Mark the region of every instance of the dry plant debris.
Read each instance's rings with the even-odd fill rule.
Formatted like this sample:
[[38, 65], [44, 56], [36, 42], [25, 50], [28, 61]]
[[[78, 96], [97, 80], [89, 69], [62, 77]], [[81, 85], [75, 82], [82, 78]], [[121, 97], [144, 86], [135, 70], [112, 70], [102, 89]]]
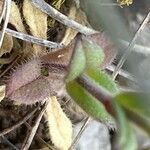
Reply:
[[[105, 33], [98, 32], [85, 26], [88, 25], [85, 14], [78, 8], [74, 5], [70, 4], [68, 17], [59, 12], [61, 8], [65, 8], [67, 1], [60, 0], [56, 0], [46, 3], [45, 1], [31, 0], [23, 0], [18, 2], [14, 0], [11, 4], [9, 23], [5, 31], [11, 34], [5, 34], [0, 52], [0, 60], [7, 58], [8, 59], [7, 63], [3, 63], [0, 61], [0, 70], [2, 82], [0, 88], [0, 109], [4, 107], [5, 112], [11, 112], [7, 109], [11, 107], [12, 114], [19, 114], [18, 119], [19, 121], [12, 124], [7, 129], [6, 127], [2, 128], [0, 134], [10, 147], [17, 149], [25, 150], [31, 148], [36, 149], [41, 148], [48, 149], [53, 149], [68, 150], [72, 144], [73, 124], [64, 112], [60, 105], [62, 101], [63, 97], [60, 98], [61, 102], [58, 102], [56, 96], [61, 95], [62, 89], [64, 90], [65, 84], [69, 84], [70, 80], [74, 80], [76, 84], [72, 83], [72, 89], [78, 87], [74, 85], [80, 84], [81, 91], [78, 91], [81, 95], [76, 102], [80, 101], [79, 105], [90, 115], [100, 121], [104, 122], [110, 130], [115, 130], [115, 123], [113, 118], [106, 113], [105, 107], [110, 114], [112, 110], [108, 104], [112, 98], [111, 92], [116, 92], [118, 88], [113, 80], [103, 72], [99, 72], [102, 77], [99, 81], [99, 76], [94, 76], [92, 71], [97, 68], [101, 68], [103, 71], [113, 61], [116, 55], [116, 48], [109, 38]], [[53, 27], [58, 30], [55, 24], [59, 24], [61, 27], [65, 28], [64, 26], [55, 21], [55, 19], [68, 27], [66, 31], [61, 35], [61, 44], [65, 44], [60, 49], [56, 49], [51, 52], [44, 47], [44, 43], [49, 42], [47, 32]], [[26, 128], [25, 138], [23, 135], [23, 140], [15, 139], [18, 143], [9, 141], [12, 132], [16, 135], [14, 130], [17, 129], [22, 133], [22, 123]], [[9, 29], [14, 29], [18, 31], [17, 34], [23, 40], [26, 36], [28, 42], [19, 40], [14, 37], [15, 32]], [[128, 5], [133, 4], [131, 0], [126, 1], [122, 0], [118, 1], [120, 5]], [[108, 84], [98, 88], [95, 85], [97, 81], [103, 84], [103, 78]], [[29, 41], [35, 39], [41, 41], [41, 45], [37, 45], [37, 42], [31, 44]], [[5, 1], [0, 1], [0, 9], [2, 12]], [[95, 82], [91, 82], [83, 73], [87, 74]], [[5, 121], [7, 114], [0, 120], [5, 123]], [[105, 106], [101, 105], [94, 97], [101, 101]], [[77, 94], [71, 91], [73, 96], [76, 98]], [[95, 100], [96, 101], [87, 101], [90, 97]], [[82, 99], [82, 95], [86, 96], [87, 96], [86, 100]], [[91, 49], [95, 49], [95, 53], [91, 53]], [[103, 115], [100, 111], [100, 108], [104, 110]], [[8, 148], [3, 143], [2, 148]], [[48, 15], [54, 17], [49, 20]], [[58, 10], [55, 9], [49, 5], [55, 6]], [[12, 57], [17, 51], [17, 56]], [[9, 79], [4, 80], [4, 75]], [[54, 43], [58, 46], [59, 47], [60, 43]], [[97, 111], [95, 108], [95, 104], [97, 104]], [[5, 14], [2, 19], [5, 21]], [[55, 40], [57, 35], [53, 35]], [[105, 89], [106, 89], [110, 92], [106, 93]], [[24, 113], [30, 111], [28, 110], [33, 110], [29, 113]], [[45, 121], [48, 128], [45, 127]], [[27, 34], [33, 35], [29, 37]], [[16, 119], [12, 118], [12, 122]], [[83, 34], [78, 34], [79, 31]], [[79, 74], [82, 76], [78, 78]], [[16, 101], [18, 105], [15, 106]], [[88, 117], [86, 121], [90, 120]], [[12, 71], [9, 70], [13, 67]], [[93, 107], [89, 106], [90, 103]]]
[[[33, 5], [31, 2], [31, 0], [24, 0], [23, 5], [23, 14], [25, 18], [26, 22], [28, 25], [30, 29], [31, 34], [36, 37], [44, 39], [47, 39], [47, 15], [42, 12], [34, 6]], [[44, 51], [44, 47], [42, 47], [38, 45], [33, 45], [35, 55], [39, 55]]]
[[9, 22], [10, 23], [17, 29], [17, 31], [24, 33], [26, 33], [25, 26], [24, 28], [23, 22], [20, 11], [18, 7], [14, 1], [12, 1], [11, 8], [11, 12]]
[[10, 35], [6, 34], [5, 33], [4, 39], [2, 45], [0, 49], [0, 58], [3, 54], [10, 53], [13, 47], [13, 39]]
[[132, 4], [133, 2], [133, 0], [117, 0], [117, 2], [121, 5], [127, 5], [128, 6]]
[[0, 86], [0, 103], [1, 101], [2, 100], [3, 100], [5, 96], [5, 87], [6, 89], [5, 85], [1, 85], [3, 86]]
[[[25, 110], [22, 107], [22, 102], [26, 104], [36, 104], [32, 99], [37, 99], [41, 101], [47, 97], [51, 95], [55, 95], [55, 91], [58, 91], [63, 84], [62, 80], [66, 74], [66, 70], [60, 70], [54, 68], [61, 63], [62, 67], [68, 64], [72, 52], [69, 52], [69, 48], [65, 48], [65, 49], [56, 53], [45, 55], [46, 51], [45, 47], [34, 44], [29, 43], [25, 41], [21, 41], [11, 36], [10, 30], [9, 34], [5, 34], [2, 46], [0, 50], [1, 75], [2, 83], [0, 84], [6, 83], [0, 86], [0, 101], [4, 99], [0, 104], [2, 108], [4, 107], [7, 113], [7, 107], [16, 107], [10, 111], [14, 112], [19, 111], [18, 117], [16, 118], [20, 119], [21, 115]], [[20, 2], [12, 1], [11, 4], [11, 10], [8, 27], [16, 30], [21, 33], [30, 34], [38, 38], [50, 43], [49, 41], [46, 41], [48, 28], [47, 15], [42, 12], [33, 5], [30, 0], [25, 0]], [[17, 149], [22, 149], [32, 147], [38, 148], [43, 147], [50, 147], [51, 142], [46, 142], [43, 140], [45, 137], [43, 131], [39, 133], [43, 135], [36, 134], [34, 139], [35, 130], [36, 131], [39, 125], [42, 130], [46, 130], [45, 125], [39, 121], [37, 121], [41, 124], [37, 124], [33, 127], [27, 119], [33, 120], [32, 119], [33, 112], [31, 116], [26, 116], [26, 119], [17, 124], [11, 128], [4, 132], [1, 131], [3, 139], [6, 139], [7, 144], [1, 143], [0, 149], [10, 147]], [[61, 121], [59, 125], [60, 128], [54, 127], [53, 124], [57, 125], [58, 121], [54, 116], [53, 122], [52, 124], [48, 115], [49, 113], [52, 117], [52, 111], [51, 113], [48, 111], [46, 120], [49, 120], [50, 124], [46, 122], [47, 126], [52, 126], [52, 130], [48, 127], [49, 132], [46, 133], [48, 138], [52, 137], [52, 141], [55, 147], [60, 148], [58, 143], [61, 142], [61, 149], [68, 149], [71, 144], [72, 140], [72, 124], [62, 111], [60, 105], [54, 98], [48, 106], [53, 108], [53, 114], [57, 115], [59, 112]], [[17, 128], [20, 132], [22, 129], [20, 125], [23, 123], [26, 124], [28, 133], [27, 137], [24, 141], [20, 141], [16, 139], [16, 143], [13, 143], [9, 137], [10, 136], [5, 137], [4, 133], [15, 135], [14, 129]], [[7, 98], [9, 94], [15, 90], [15, 94], [12, 95], [11, 99], [18, 99], [19, 101], [12, 103], [3, 98], [6, 96]], [[56, 134], [60, 132], [60, 140], [58, 141], [54, 138], [57, 136], [52, 133], [54, 129]], [[47, 67], [49, 67], [52, 72], [48, 80], [47, 75]], [[68, 133], [63, 131], [63, 124], [66, 123], [66, 127], [68, 127]], [[22, 56], [18, 59], [14, 59], [16, 56], [12, 59], [12, 55], [17, 54]], [[0, 10], [2, 11], [4, 1], [0, 1]], [[44, 97], [40, 96], [44, 94], [42, 91], [43, 89], [47, 89]], [[66, 53], [65, 58], [63, 57], [59, 59], [59, 56]], [[35, 143], [37, 138], [40, 142], [37, 146]], [[7, 66], [3, 62], [8, 58]], [[11, 118], [7, 117], [10, 125], [11, 125]], [[52, 83], [51, 90], [49, 85], [50, 81]], [[47, 63], [51, 59], [50, 67]], [[57, 104], [56, 107], [51, 104]], [[1, 121], [5, 120], [4, 116]], [[24, 93], [20, 93], [20, 89]], [[63, 2], [62, 2], [59, 7], [60, 8]], [[56, 46], [57, 48], [57, 43], [54, 43]], [[4, 80], [4, 73], [6, 77]], [[26, 105], [23, 107], [28, 108]], [[59, 3], [53, 3], [54, 5]], [[16, 137], [14, 135], [14, 141]], [[56, 85], [58, 87], [56, 90]], [[5, 19], [5, 16], [2, 17]], [[4, 85], [7, 84], [7, 87]], [[51, 133], [49, 136], [48, 133]], [[41, 55], [40, 57], [37, 55]], [[11, 68], [11, 72], [9, 71]], [[46, 88], [46, 84], [48, 85]], [[31, 95], [31, 99], [29, 98]], [[27, 122], [24, 121], [27, 120]]]
[[57, 97], [51, 97], [47, 107], [46, 109], [47, 119], [49, 127], [49, 131], [51, 138], [51, 139], [53, 143], [56, 147], [57, 148], [63, 150], [69, 150], [67, 149], [71, 146], [72, 140], [72, 135], [73, 131], [72, 128], [72, 124], [71, 122], [66, 115], [62, 110], [62, 109], [59, 103], [56, 98]]
[[30, 0], [24, 0], [23, 7], [23, 13], [26, 21], [29, 27], [32, 34], [37, 37], [45, 39], [47, 38], [47, 15], [42, 12], [34, 6], [33, 5]]
[[[30, 43], [23, 41], [22, 43], [17, 39], [13, 37], [9, 34], [5, 34], [5, 35], [1, 49], [1, 59], [4, 59], [4, 54], [12, 56], [12, 52], [18, 52], [19, 55], [25, 55], [25, 58], [19, 58], [18, 62], [22, 62], [19, 65], [15, 63], [14, 58], [10, 63], [12, 62], [14, 66], [11, 73], [5, 75], [9, 78], [3, 83], [7, 83], [7, 87], [4, 85], [0, 86], [0, 98], [2, 101], [5, 96], [5, 88], [6, 90], [6, 97], [15, 91], [15, 95], [14, 93], [11, 98], [18, 101], [12, 104], [10, 101], [8, 101], [9, 105], [15, 105], [16, 109], [20, 111], [24, 111], [21, 107], [22, 102], [29, 105], [35, 103], [32, 99], [35, 99], [41, 101], [47, 97], [51, 95], [55, 95], [55, 91], [53, 94], [53, 90], [58, 91], [63, 83], [60, 83], [62, 79], [66, 73], [65, 69], [59, 71], [58, 69], [63, 67], [64, 65], [68, 65], [72, 52], [70, 49], [72, 46], [68, 48], [67, 47], [53, 54], [45, 55], [46, 50], [44, 47], [33, 44], [33, 47]], [[17, 5], [16, 1], [12, 1], [11, 6], [11, 11], [10, 16], [9, 23], [8, 27], [12, 28], [12, 26], [18, 31], [27, 34], [29, 33], [34, 36], [41, 39], [47, 39], [47, 32], [49, 26], [47, 22], [47, 15], [42, 12], [34, 6], [33, 6], [29, 0], [25, 0]], [[72, 124], [70, 120], [66, 116], [63, 112], [59, 104], [55, 98], [47, 105], [54, 111], [51, 113], [47, 107], [47, 112], [48, 128], [52, 142], [53, 142], [54, 146], [63, 150], [67, 149], [70, 147], [72, 140]], [[32, 132], [36, 129], [32, 128], [29, 123], [23, 121], [27, 126], [30, 129], [26, 141], [31, 142], [35, 140], [30, 137], [34, 136]], [[24, 140], [22, 147], [22, 149], [30, 147], [30, 143], [26, 144]], [[49, 81], [47, 82], [47, 75], [50, 75], [47, 71], [48, 66], [52, 72], [49, 77]], [[44, 89], [48, 89], [45, 96], [40, 98], [39, 96], [45, 94], [41, 91]], [[40, 145], [48, 145], [42, 138], [38, 136], [43, 143]], [[10, 143], [9, 146], [15, 147], [17, 150], [16, 143]], [[37, 58], [32, 57], [32, 53], [37, 56], [40, 55], [44, 55]], [[1, 105], [8, 103], [5, 98]], [[31, 55], [26, 55], [26, 51], [31, 51]], [[2, 9], [4, 0], [0, 2], [1, 9]], [[52, 83], [51, 90], [49, 90], [49, 85], [50, 81]], [[59, 65], [59, 64], [63, 65], [61, 66], [55, 69], [55, 65]], [[66, 124], [66, 128], [69, 130], [64, 131], [64, 124]], [[8, 70], [3, 63], [2, 65], [2, 72], [4, 67]], [[54, 116], [53, 123], [51, 121], [51, 117], [49, 116]], [[59, 84], [60, 85], [56, 90], [55, 87]], [[59, 135], [57, 140], [55, 133]], [[19, 123], [16, 127], [20, 128]], [[49, 64], [49, 60], [53, 61]], [[59, 127], [58, 129], [57, 123], [59, 123]], [[33, 142], [32, 146], [36, 146]], [[46, 88], [46, 83], [48, 86]], [[18, 115], [18, 120], [20, 117]], [[41, 124], [37, 126], [42, 126]], [[15, 128], [13, 128], [9, 132], [11, 131]], [[35, 87], [37, 88], [35, 91]], [[6, 104], [6, 108], [8, 107]], [[9, 143], [9, 136], [8, 141]], [[65, 57], [62, 56], [65, 55]], [[56, 115], [59, 114], [59, 116]]]

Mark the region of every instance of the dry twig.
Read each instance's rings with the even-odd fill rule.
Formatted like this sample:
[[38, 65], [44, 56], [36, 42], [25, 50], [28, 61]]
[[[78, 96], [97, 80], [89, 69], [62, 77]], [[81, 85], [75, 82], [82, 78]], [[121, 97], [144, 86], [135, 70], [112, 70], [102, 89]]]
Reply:
[[3, 136], [8, 133], [17, 128], [21, 125], [27, 120], [37, 111], [39, 107], [35, 108], [30, 112], [26, 114], [28, 115], [24, 115], [26, 116], [24, 117], [19, 121], [12, 126], [8, 128], [7, 128], [0, 132], [0, 136]]
[[9, 141], [5, 136], [1, 136], [2, 139], [11, 147], [12, 147], [13, 150], [19, 150], [16, 146]]
[[47, 106], [47, 103], [45, 103], [42, 109], [41, 110], [41, 111], [37, 117], [35, 121], [35, 123], [33, 127], [32, 128], [32, 129], [27, 136], [22, 146], [21, 150], [25, 150], [29, 149], [30, 146], [32, 142], [37, 130], [39, 125], [44, 113]]
[[[136, 82], [136, 80], [134, 76], [128, 72], [122, 69], [120, 69], [118, 73], [119, 75], [134, 82]], [[107, 69], [112, 72], [114, 72], [114, 71], [116, 68], [116, 66], [112, 64], [105, 69]]]
[[131, 53], [134, 46], [136, 42], [136, 41], [140, 34], [143, 30], [149, 21], [150, 19], [150, 11], [145, 18], [143, 22], [137, 31], [134, 37], [130, 43], [126, 51], [125, 52], [117, 65], [117, 66], [112, 75], [112, 78], [115, 79], [119, 72], [119, 71], [123, 65], [130, 53]]
[[[2, 30], [0, 34], [0, 48], [1, 46], [4, 38], [6, 27], [7, 29], [7, 25], [9, 21], [9, 17], [11, 8], [11, 0], [5, 0], [6, 2], [6, 6], [4, 4], [4, 7], [6, 7], [6, 14], [5, 12], [4, 24], [2, 28]], [[4, 1], [4, 3], [5, 3], [5, 2]], [[4, 9], [5, 9], [5, 8], [4, 8]]]
[[80, 24], [73, 20], [68, 18], [68, 17], [61, 13], [59, 11], [52, 7], [43, 0], [32, 0], [32, 3], [38, 8], [45, 13], [50, 16], [54, 19], [71, 28], [83, 34], [89, 35], [90, 34], [91, 34], [98, 32], [94, 30]]
[[[141, 54], [145, 56], [149, 56], [150, 54], [150, 48], [148, 47], [136, 44], [135, 44], [132, 50], [134, 52]], [[120, 44], [126, 47], [129, 46], [129, 42], [124, 40], [120, 40], [118, 41], [119, 43]]]
[[2, 22], [2, 20], [6, 11], [7, 0], [6, 2], [6, 0], [3, 2], [2, 11], [0, 17], [0, 25]]
[[63, 47], [63, 45], [55, 42], [53, 42], [39, 38], [26, 34], [12, 30], [8, 28], [6, 29], [6, 33], [10, 34], [10, 35], [22, 40], [25, 41], [31, 42], [39, 45], [48, 47], [50, 49], [59, 49]]
[[[36, 133], [35, 136], [40, 142], [46, 145], [49, 149], [53, 150], [53, 147], [46, 142], [40, 137], [38, 133]], [[25, 123], [26, 127], [30, 130], [32, 130], [32, 128], [26, 121]]]
[[90, 121], [90, 117], [87, 117], [84, 122], [80, 130], [77, 135], [73, 141], [73, 142], [69, 149], [70, 150], [74, 149], [75, 145], [77, 144], [83, 133], [88, 125]]
[[[9, 116], [13, 114], [13, 116], [17, 116], [18, 115], [16, 111], [11, 111], [13, 110], [9, 109], [8, 110], [4, 108], [0, 108], [0, 113], [2, 117], [5, 117], [7, 113], [7, 116]], [[37, 139], [38, 140], [42, 143], [44, 144], [52, 150], [53, 150], [52, 146], [49, 145], [51, 144], [49, 144], [42, 139], [38, 133], [37, 132], [35, 136]], [[32, 130], [32, 128], [28, 122], [26, 122], [24, 123], [26, 127], [30, 130]], [[18, 116], [19, 118], [18, 119], [22, 118], [22, 116]]]
[[7, 73], [17, 61], [20, 57], [19, 55], [17, 58], [16, 56], [16, 58], [4, 71], [0, 73], [0, 78], [4, 75], [6, 74], [4, 73]]

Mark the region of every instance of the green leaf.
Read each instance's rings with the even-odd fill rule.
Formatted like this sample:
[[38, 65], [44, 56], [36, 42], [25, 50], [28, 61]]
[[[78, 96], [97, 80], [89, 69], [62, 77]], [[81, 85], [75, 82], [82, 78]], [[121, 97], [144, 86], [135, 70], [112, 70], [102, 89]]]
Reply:
[[117, 50], [113, 42], [110, 38], [108, 34], [105, 33], [107, 32], [101, 32], [97, 33], [91, 34], [85, 37], [89, 38], [87, 39], [95, 43], [100, 46], [103, 50], [105, 57], [103, 61], [100, 66], [101, 68], [105, 69], [108, 65], [112, 63], [112, 62], [116, 56], [117, 54]]
[[100, 121], [101, 121], [107, 125], [107, 126], [115, 128], [115, 122], [111, 115], [108, 113], [103, 105], [103, 104], [98, 101], [90, 94], [75, 81], [71, 81], [66, 84], [66, 88], [68, 93], [73, 99], [87, 114]]
[[119, 133], [118, 140], [120, 148], [120, 149], [125, 150], [137, 150], [138, 145], [137, 142], [136, 137], [134, 131], [131, 127], [128, 120], [127, 119], [125, 114], [123, 110], [119, 104], [115, 103], [114, 102], [114, 106], [116, 111], [118, 124], [119, 124]]
[[92, 70], [88, 69], [86, 72], [88, 76], [92, 78], [96, 83], [100, 85], [113, 94], [115, 94], [119, 92], [119, 89], [115, 81], [113, 81], [111, 77], [106, 73], [105, 72], [98, 69]]
[[149, 117], [150, 115], [150, 110], [149, 108], [150, 104], [150, 100], [145, 94], [133, 92], [127, 92], [125, 93], [121, 93], [115, 97], [115, 98], [120, 105], [127, 109], [131, 110], [131, 111], [139, 114], [143, 114], [145, 116]]
[[90, 77], [98, 84], [102, 86], [107, 90], [113, 94], [116, 94], [119, 90], [116, 83], [111, 78], [108, 74], [103, 71], [100, 70], [100, 66], [103, 61], [105, 56], [103, 50], [100, 46], [95, 43], [90, 43], [89, 41], [85, 40], [83, 42], [83, 48], [85, 52], [86, 60], [87, 61], [86, 64], [86, 71], [85, 69], [86, 74]]
[[79, 39], [77, 39], [75, 48], [73, 54], [72, 58], [71, 59], [70, 65], [69, 72], [66, 78], [66, 82], [68, 82], [75, 79], [76, 78], [84, 71], [86, 65], [86, 61], [85, 54], [83, 50], [82, 43], [81, 45], [81, 40]]
[[124, 93], [122, 93], [116, 96], [115, 99], [117, 102], [118, 103], [123, 107], [127, 114], [130, 119], [140, 126], [150, 134], [150, 111], [149, 107], [150, 105], [150, 101], [149, 97], [142, 93], [128, 92]]
[[87, 61], [86, 65], [86, 69], [94, 70], [101, 67], [100, 66], [100, 65], [103, 61], [105, 56], [103, 50], [100, 46], [95, 43], [91, 42], [87, 40], [83, 40], [83, 50], [85, 51], [86, 61]]

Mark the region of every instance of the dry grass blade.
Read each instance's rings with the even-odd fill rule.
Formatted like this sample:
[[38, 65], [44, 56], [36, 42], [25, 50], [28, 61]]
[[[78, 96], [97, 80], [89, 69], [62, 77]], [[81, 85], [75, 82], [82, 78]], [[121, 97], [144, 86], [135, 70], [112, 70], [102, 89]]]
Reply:
[[[10, 110], [12, 109], [8, 109], [8, 110], [4, 108], [0, 108], [0, 112], [1, 116], [5, 116], [6, 113], [8, 116], [14, 114], [12, 115], [16, 116], [19, 114], [15, 111]], [[49, 149], [53, 150], [53, 148], [50, 144], [46, 143], [47, 142], [43, 140], [37, 132], [35, 136], [36, 138], [36, 139], [44, 145], [48, 147]], [[32, 128], [28, 122], [25, 122], [24, 125], [30, 130], [32, 130]], [[18, 116], [18, 119], [22, 118], [22, 114], [21, 116]]]
[[6, 86], [5, 85], [1, 85], [0, 88], [0, 102], [4, 99], [5, 95]]
[[88, 125], [88, 124], [90, 121], [90, 117], [87, 117], [85, 120], [85, 121], [77, 135], [73, 141], [69, 149], [70, 150], [74, 149], [74, 148], [80, 139], [83, 133]]
[[16, 146], [9, 141], [5, 136], [1, 136], [4, 141], [14, 150], [19, 150]]
[[108, 3], [102, 3], [99, 5], [104, 6], [118, 6], [122, 8], [122, 6], [120, 4], [116, 3], [110, 3], [106, 2]]
[[8, 66], [10, 67], [7, 67], [4, 71], [0, 73], [0, 78], [4, 75], [6, 74], [4, 73], [7, 73], [17, 61], [20, 57], [19, 55], [17, 58], [16, 56], [16, 59]]
[[[46, 143], [47, 142], [43, 140], [37, 132], [35, 135], [35, 136], [39, 141], [45, 145], [50, 149], [53, 150], [53, 148], [50, 144]], [[26, 127], [30, 130], [32, 130], [32, 128], [26, 121], [25, 123]]]
[[[119, 75], [134, 82], [136, 82], [135, 76], [134, 78], [133, 75], [128, 72], [124, 70], [120, 69], [118, 73]], [[116, 66], [112, 64], [113, 65], [107, 66], [109, 67], [105, 68], [112, 72], [114, 72], [114, 71], [116, 68]]]
[[[1, 6], [0, 9], [1, 9], [1, 15], [0, 15], [0, 25], [5, 14], [6, 10], [7, 1], [6, 0], [2, 2], [1, 0], [0, 5]], [[2, 9], [1, 8], [2, 8]]]
[[32, 3], [38, 8], [45, 13], [50, 16], [54, 19], [71, 28], [79, 32], [87, 35], [91, 34], [96, 33], [96, 31], [80, 24], [73, 20], [68, 18], [68, 17], [64, 15], [54, 8], [49, 5], [43, 0], [32, 0]]
[[27, 136], [24, 143], [23, 144], [21, 150], [28, 150], [32, 142], [37, 130], [39, 125], [44, 113], [47, 106], [47, 104], [46, 102], [43, 106], [43, 107], [40, 112], [35, 121], [35, 123], [31, 130]]
[[[149, 56], [150, 54], [150, 48], [142, 45], [135, 44], [132, 51], [143, 55], [145, 56]], [[120, 40], [118, 41], [120, 45], [122, 45], [126, 47], [129, 46], [129, 42], [124, 40]]]
[[4, 22], [0, 35], [0, 47], [2, 46], [3, 38], [4, 40], [5, 31], [7, 27], [8, 21], [9, 23], [9, 19], [11, 8], [11, 0], [6, 0], [6, 11], [5, 15]]
[[37, 111], [39, 107], [35, 108], [30, 112], [26, 115], [24, 116], [26, 117], [24, 117], [19, 121], [12, 126], [8, 128], [7, 128], [0, 132], [0, 136], [3, 136], [8, 133], [17, 128], [21, 125], [27, 120]]
[[112, 77], [115, 81], [116, 76], [118, 75], [119, 71], [123, 65], [129, 55], [132, 51], [133, 48], [135, 44], [137, 39], [142, 31], [145, 27], [149, 21], [150, 19], [150, 11], [145, 18], [143, 22], [137, 31], [134, 37], [130, 43], [127, 49], [121, 58], [118, 64], [117, 65], [117, 66], [112, 75]]

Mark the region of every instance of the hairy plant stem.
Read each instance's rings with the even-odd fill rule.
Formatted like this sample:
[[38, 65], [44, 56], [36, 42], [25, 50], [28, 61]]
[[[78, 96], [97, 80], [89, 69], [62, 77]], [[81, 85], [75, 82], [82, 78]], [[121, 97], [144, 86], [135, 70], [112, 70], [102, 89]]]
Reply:
[[75, 80], [85, 89], [93, 96], [102, 103], [103, 103], [105, 107], [108, 112], [114, 115], [114, 113], [112, 105], [113, 98], [112, 94], [107, 91], [101, 86], [99, 85], [97, 86], [95, 82], [94, 84], [94, 80], [93, 82], [87, 75], [82, 75]]
[[98, 87], [87, 75], [83, 75], [79, 77], [78, 77], [76, 81], [83, 87], [91, 94], [96, 98], [102, 102], [105, 101], [111, 101], [112, 99], [112, 95], [102, 87], [99, 85]]

